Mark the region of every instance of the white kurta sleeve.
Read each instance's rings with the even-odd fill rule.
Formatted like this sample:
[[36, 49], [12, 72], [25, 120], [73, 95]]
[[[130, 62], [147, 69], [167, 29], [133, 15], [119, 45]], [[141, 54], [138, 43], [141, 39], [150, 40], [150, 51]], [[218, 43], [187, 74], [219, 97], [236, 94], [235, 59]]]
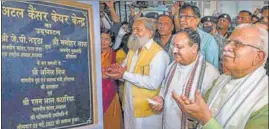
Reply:
[[157, 95], [160, 96], [164, 99], [165, 91], [166, 91], [166, 87], [164, 83], [165, 83], [163, 80], [162, 82], [159, 94]]
[[148, 89], [153, 90], [158, 89], [163, 79], [164, 79], [165, 71], [168, 65], [170, 60], [168, 55], [165, 51], [161, 51], [156, 54], [156, 55], [152, 60], [150, 63], [150, 67], [149, 74], [148, 76], [144, 75], [131, 73], [126, 71], [123, 76], [123, 79], [139, 87]]
[[167, 91], [167, 85], [165, 84], [168, 78], [169, 78], [169, 74], [168, 76], [170, 70], [172, 67], [174, 63], [175, 62], [171, 62], [167, 68], [166, 67], [165, 77], [162, 82], [159, 94], [158, 95], [162, 97], [164, 100], [166, 89]]

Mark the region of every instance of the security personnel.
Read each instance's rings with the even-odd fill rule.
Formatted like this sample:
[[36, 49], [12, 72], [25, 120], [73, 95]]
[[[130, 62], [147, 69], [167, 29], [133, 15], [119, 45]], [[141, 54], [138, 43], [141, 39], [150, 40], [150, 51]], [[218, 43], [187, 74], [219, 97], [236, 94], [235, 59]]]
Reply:
[[217, 27], [216, 29], [218, 20], [216, 17], [212, 16], [206, 16], [202, 18], [201, 21], [201, 22], [203, 26], [203, 30], [208, 33], [210, 33], [213, 37], [214, 35], [217, 31]]
[[232, 23], [231, 18], [228, 14], [224, 13], [218, 16], [218, 20], [217, 27], [218, 33], [226, 39], [228, 39], [231, 33], [229, 30], [229, 27], [230, 29]]
[[219, 49], [219, 72], [222, 73], [223, 73], [222, 65], [222, 61], [223, 49], [225, 45], [225, 41], [224, 37], [219, 34], [217, 30], [217, 28], [218, 18], [213, 16], [206, 16], [201, 19], [201, 21], [202, 27], [205, 32], [210, 33], [213, 37], [214, 35], [214, 37], [217, 42]]

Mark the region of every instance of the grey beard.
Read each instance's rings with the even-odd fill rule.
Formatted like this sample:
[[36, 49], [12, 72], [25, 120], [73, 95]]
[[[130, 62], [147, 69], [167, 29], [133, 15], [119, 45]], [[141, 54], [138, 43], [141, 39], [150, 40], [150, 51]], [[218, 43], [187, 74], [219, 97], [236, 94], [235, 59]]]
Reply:
[[139, 37], [131, 35], [128, 40], [128, 45], [127, 43], [128, 48], [136, 51], [137, 50], [140, 48], [141, 48], [151, 39], [147, 37], [145, 37], [139, 38]]

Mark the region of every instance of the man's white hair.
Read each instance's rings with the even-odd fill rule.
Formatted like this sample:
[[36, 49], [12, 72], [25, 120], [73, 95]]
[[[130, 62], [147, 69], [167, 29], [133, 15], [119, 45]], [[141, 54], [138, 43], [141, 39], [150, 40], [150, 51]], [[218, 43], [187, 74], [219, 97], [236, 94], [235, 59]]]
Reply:
[[259, 37], [257, 42], [256, 40], [256, 47], [257, 47], [261, 50], [265, 52], [265, 58], [263, 66], [266, 62], [268, 57], [268, 31], [267, 31], [263, 28], [256, 26], [253, 24], [241, 24], [237, 26], [234, 30], [234, 31], [238, 29], [248, 28], [252, 28], [258, 30], [259, 33], [256, 35]]
[[140, 17], [136, 19], [135, 22], [138, 21], [143, 21], [144, 25], [147, 30], [153, 31], [153, 34], [150, 36], [153, 36], [156, 29], [156, 20], [151, 18], [141, 17]]

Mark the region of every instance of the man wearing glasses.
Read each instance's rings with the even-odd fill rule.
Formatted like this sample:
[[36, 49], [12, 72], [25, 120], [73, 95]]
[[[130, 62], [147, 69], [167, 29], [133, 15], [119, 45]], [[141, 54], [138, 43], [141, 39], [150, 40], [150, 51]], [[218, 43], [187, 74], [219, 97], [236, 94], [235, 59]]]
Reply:
[[219, 67], [219, 51], [217, 43], [214, 37], [198, 28], [198, 26], [200, 22], [200, 11], [198, 7], [192, 5], [184, 4], [184, 5], [180, 7], [179, 12], [179, 17], [178, 15], [180, 27], [181, 29], [190, 28], [197, 31], [199, 33], [201, 40], [201, 52], [204, 56], [206, 61], [213, 65], [217, 70]]
[[213, 87], [207, 91], [205, 99], [207, 102], [206, 104], [199, 92], [196, 92], [195, 99], [191, 100], [181, 95], [173, 94], [176, 100], [183, 111], [189, 115], [199, 120], [204, 129], [268, 129], [268, 77], [264, 68], [264, 65], [268, 56], [268, 31], [251, 24], [242, 24], [235, 28], [224, 49], [223, 62], [225, 67], [229, 70], [230, 74], [222, 74], [214, 83]]

